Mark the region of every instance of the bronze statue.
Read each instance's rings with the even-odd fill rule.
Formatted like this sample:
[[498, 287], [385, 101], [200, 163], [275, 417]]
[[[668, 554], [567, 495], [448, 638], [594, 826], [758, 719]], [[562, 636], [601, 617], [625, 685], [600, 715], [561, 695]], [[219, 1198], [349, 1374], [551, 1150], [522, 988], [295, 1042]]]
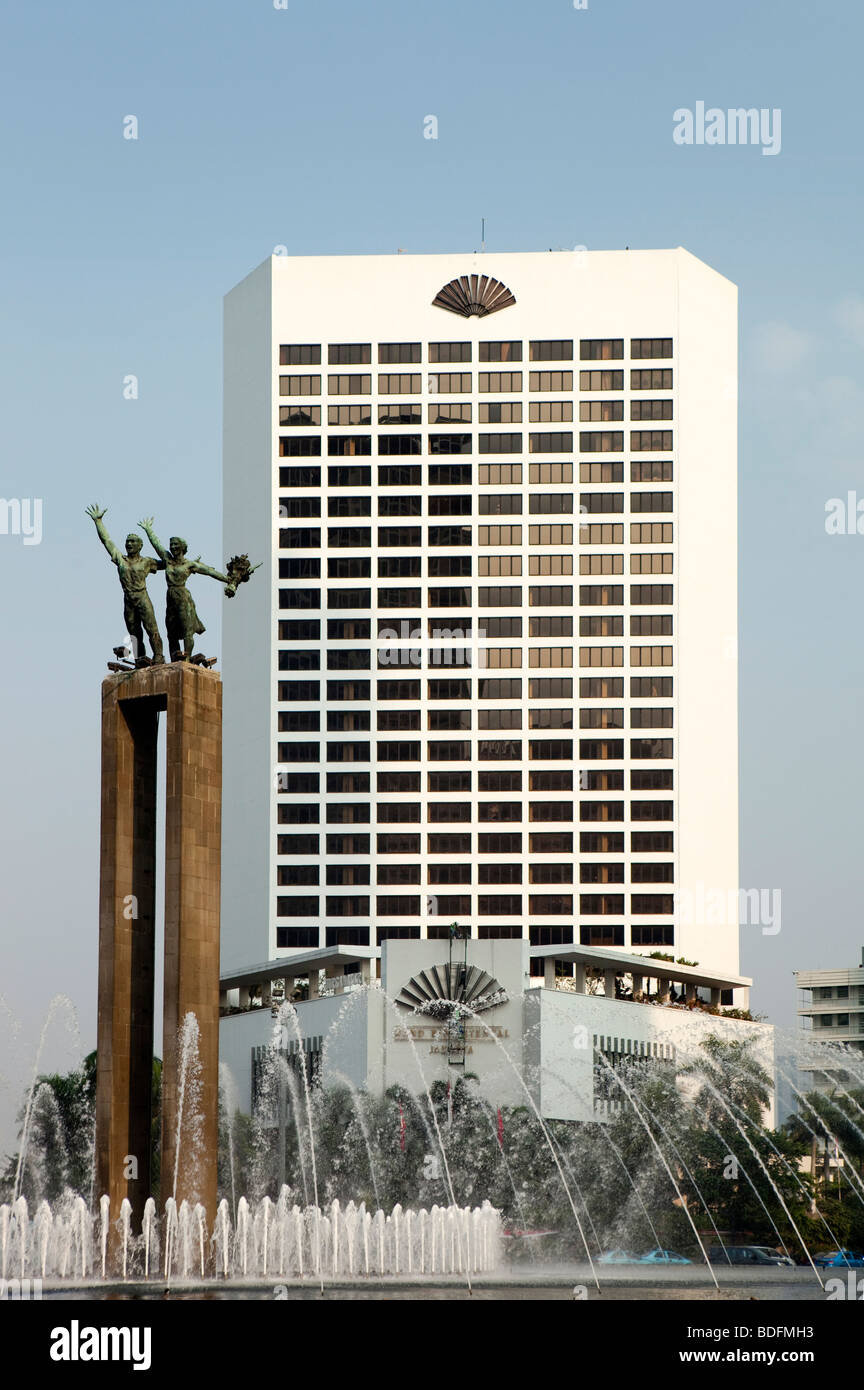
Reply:
[[107, 511], [94, 504], [85, 510], [94, 522], [100, 539], [117, 569], [124, 596], [124, 621], [132, 642], [132, 653], [136, 665], [149, 664], [143, 638], [145, 631], [151, 642], [153, 664], [164, 664], [163, 647], [152, 604], [146, 588], [147, 577], [165, 568], [165, 564], [142, 554], [143, 543], [139, 535], [131, 532], [126, 539], [126, 555], [122, 554], [111, 539], [102, 520]]
[[204, 633], [206, 629], [198, 616], [194, 601], [187, 588], [187, 581], [192, 574], [201, 574], [218, 580], [225, 585], [225, 595], [230, 598], [236, 594], [239, 583], [247, 582], [253, 570], [246, 556], [234, 557], [229, 562], [227, 575], [201, 562], [201, 558], [190, 560], [186, 559], [188, 544], [182, 537], [172, 536], [167, 550], [153, 530], [153, 517], [142, 519], [140, 524], [160, 558], [159, 568], [165, 569], [167, 588], [166, 611], [166, 625], [171, 660], [192, 660], [195, 636]]

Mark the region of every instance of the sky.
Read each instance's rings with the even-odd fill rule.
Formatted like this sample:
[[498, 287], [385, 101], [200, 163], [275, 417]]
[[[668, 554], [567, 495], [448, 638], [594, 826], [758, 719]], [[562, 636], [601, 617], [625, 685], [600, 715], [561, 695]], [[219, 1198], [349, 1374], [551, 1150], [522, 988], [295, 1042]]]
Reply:
[[[826, 533], [826, 502], [864, 488], [861, 460], [864, 346], [861, 250], [860, 57], [864, 20], [857, 0], [818, 5], [800, 0], [591, 0], [578, 10], [570, 0], [300, 5], [299, 0], [88, 1], [84, 7], [46, 0], [7, 8], [0, 22], [0, 497], [42, 501], [41, 543], [0, 533], [0, 1155], [14, 1146], [14, 1118], [54, 996], [70, 998], [51, 1010], [39, 1067], [64, 1069], [95, 1045], [100, 685], [109, 651], [124, 638], [120, 590], [83, 508], [98, 500], [117, 540], [149, 513], [212, 564], [221, 565], [221, 297], [278, 246], [297, 254], [475, 250], [485, 216], [487, 251], [685, 247], [740, 286], [740, 884], [782, 890], [781, 932], [742, 928], [742, 970], [756, 979], [752, 1006], [785, 1028], [795, 1027], [794, 969], [856, 965], [862, 953], [861, 724], [863, 536]], [[675, 112], [696, 106], [780, 110], [781, 148], [675, 143]], [[219, 608], [210, 593], [202, 605], [208, 654], [219, 652]], [[438, 139], [423, 138], [428, 115], [437, 117]]]

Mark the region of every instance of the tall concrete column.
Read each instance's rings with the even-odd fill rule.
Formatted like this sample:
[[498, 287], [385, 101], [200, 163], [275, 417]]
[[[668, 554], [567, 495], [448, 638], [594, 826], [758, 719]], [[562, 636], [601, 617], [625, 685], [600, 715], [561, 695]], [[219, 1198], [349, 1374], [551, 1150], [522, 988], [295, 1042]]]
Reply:
[[[213, 672], [183, 662], [161, 668], [167, 675], [165, 867], [165, 949], [163, 1034], [162, 1133], [162, 1195], [202, 1202], [211, 1224], [216, 1214], [218, 1123], [218, 1019], [221, 856], [221, 680]], [[197, 1078], [184, 1071], [179, 1038], [188, 1015], [193, 1013], [198, 1027]]]
[[[163, 1041], [161, 1202], [171, 1195], [204, 1203], [210, 1222], [215, 1217], [218, 1087], [219, 931], [221, 825], [221, 681], [216, 673], [184, 662], [109, 676], [102, 685], [102, 798], [95, 1168], [97, 1197], [108, 1194], [114, 1221], [124, 1197], [131, 1201], [133, 1228], [138, 1231], [150, 1188], [151, 1109], [155, 956], [156, 754], [159, 711], [166, 711], [167, 740], [164, 1036]], [[183, 1072], [177, 1037], [187, 1014], [194, 1013], [198, 1030], [196, 1064]]]
[[129, 686], [114, 677], [102, 685], [101, 831], [95, 1173], [96, 1195], [108, 1194], [115, 1215], [125, 1197], [131, 1202], [133, 1223], [140, 1228], [144, 1205], [150, 1193], [151, 1113], [154, 1006], [156, 823], [156, 760], [158, 699], [145, 697], [131, 700], [121, 698]]

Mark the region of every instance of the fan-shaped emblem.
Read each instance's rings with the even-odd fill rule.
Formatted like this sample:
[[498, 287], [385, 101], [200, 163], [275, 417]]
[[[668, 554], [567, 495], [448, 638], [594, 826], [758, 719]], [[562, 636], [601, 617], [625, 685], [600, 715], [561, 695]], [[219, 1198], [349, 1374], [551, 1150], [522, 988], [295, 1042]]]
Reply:
[[477, 1013], [506, 1002], [508, 997], [500, 983], [485, 971], [475, 966], [449, 965], [442, 964], [420, 972], [403, 987], [396, 1001], [397, 1005], [436, 1018], [446, 1018], [460, 1005], [467, 1005], [472, 1011]]
[[496, 279], [485, 275], [472, 274], [459, 277], [450, 282], [440, 290], [433, 301], [433, 305], [465, 317], [476, 316], [483, 317], [515, 304], [515, 297], [506, 286]]

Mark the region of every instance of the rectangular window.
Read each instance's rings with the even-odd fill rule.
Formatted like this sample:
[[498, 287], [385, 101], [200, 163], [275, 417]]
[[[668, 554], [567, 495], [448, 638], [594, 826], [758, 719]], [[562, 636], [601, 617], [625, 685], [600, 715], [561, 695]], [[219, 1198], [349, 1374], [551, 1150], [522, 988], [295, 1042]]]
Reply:
[[396, 435], [378, 435], [378, 455], [416, 455], [421, 453], [421, 436], [417, 434], [400, 434]]
[[370, 515], [371, 509], [371, 499], [367, 496], [360, 496], [349, 494], [332, 496], [328, 500], [328, 516], [333, 517], [366, 517]]
[[[573, 526], [569, 524], [553, 524], [529, 525], [529, 542], [530, 546], [573, 544]], [[586, 528], [591, 530], [600, 528]]]
[[580, 405], [579, 422], [610, 422], [623, 420], [623, 400], [600, 400], [596, 401], [582, 401]]
[[280, 609], [320, 609], [320, 589], [304, 588], [300, 589], [279, 589], [279, 603]]
[[478, 546], [511, 546], [520, 545], [522, 541], [522, 529], [521, 525], [507, 526], [478, 526]]
[[522, 361], [522, 341], [502, 341], [500, 342], [479, 342], [478, 347], [478, 361], [483, 362], [497, 362]]
[[623, 390], [624, 375], [623, 370], [611, 369], [604, 370], [581, 370], [579, 374], [579, 391], [619, 391]]
[[501, 606], [510, 607], [517, 607], [522, 605], [522, 586], [478, 586], [478, 606], [483, 607]]
[[279, 474], [279, 488], [310, 487], [318, 487], [321, 483], [321, 471], [320, 466], [315, 466], [287, 467], [280, 467]]
[[366, 701], [370, 699], [370, 690], [371, 682], [367, 680], [327, 680], [327, 701]]
[[378, 390], [380, 395], [420, 395], [422, 388], [422, 375], [418, 373], [378, 373]]
[[472, 362], [472, 346], [470, 342], [463, 342], [430, 342], [428, 346], [428, 359], [430, 364], [439, 363], [455, 363]]
[[664, 615], [656, 614], [649, 615], [635, 615], [630, 617], [630, 636], [673, 636], [673, 618], [671, 614]]
[[428, 526], [428, 546], [470, 546], [472, 542], [472, 528], [468, 526]]
[[390, 402], [378, 405], [378, 425], [420, 425], [422, 421], [422, 408], [420, 403], [405, 403]]
[[669, 338], [637, 338], [631, 340], [631, 348], [630, 355], [632, 359], [646, 359], [671, 358], [673, 354], [673, 340]]
[[392, 556], [378, 557], [378, 578], [409, 577], [421, 577], [421, 556]]
[[486, 393], [514, 393], [522, 391], [522, 371], [505, 372], [479, 372], [478, 377], [478, 390], [481, 394]]
[[673, 401], [669, 399], [640, 399], [631, 401], [630, 421], [664, 421], [673, 419]]
[[378, 363], [384, 365], [416, 364], [421, 362], [421, 343], [385, 343], [378, 346]]
[[580, 442], [580, 452], [621, 452], [623, 448], [623, 431], [581, 431], [579, 436]]
[[496, 678], [479, 679], [478, 699], [486, 699], [515, 700], [521, 699], [522, 682], [521, 678]]
[[529, 344], [529, 361], [573, 361], [573, 340], [532, 340]]
[[470, 485], [472, 481], [472, 464], [430, 464], [428, 470], [429, 482], [430, 486], [437, 486]]
[[581, 555], [579, 571], [581, 575], [602, 575], [623, 573], [623, 555]]
[[[521, 432], [478, 433], [478, 450], [480, 454], [518, 453], [522, 451], [522, 436]], [[467, 448], [464, 452], [470, 452]]]
[[371, 544], [371, 527], [328, 527], [328, 544], [330, 548], [369, 548]]
[[427, 836], [428, 854], [471, 854], [471, 832], [445, 833], [437, 833], [429, 832]]
[[607, 340], [580, 340], [580, 360], [617, 360], [623, 358], [623, 339], [609, 339]]
[[277, 836], [277, 853], [281, 856], [319, 855], [319, 834], [289, 834]]
[[529, 406], [529, 421], [533, 423], [544, 423], [569, 422], [573, 420], [573, 405], [571, 401], [545, 401], [541, 402], [531, 402]]
[[341, 366], [350, 365], [368, 365], [371, 361], [371, 344], [331, 344], [328, 348], [328, 364]]
[[[531, 514], [573, 514], [573, 493], [532, 493], [529, 497], [529, 510]], [[583, 494], [583, 499], [589, 495]], [[602, 493], [597, 496], [604, 496]]]
[[371, 440], [369, 436], [346, 435], [342, 436], [328, 436], [328, 456], [362, 456], [371, 454]]
[[657, 491], [654, 492], [632, 492], [630, 498], [630, 507], [632, 512], [673, 512], [673, 492]]
[[321, 426], [321, 405], [293, 405], [280, 407], [280, 417], [279, 422], [282, 427], [288, 426], [292, 427]]
[[321, 442], [320, 437], [292, 437], [282, 436], [279, 441], [279, 455], [285, 457], [321, 456]]
[[563, 432], [530, 432], [529, 437], [529, 452], [533, 454], [540, 453], [567, 453], [573, 451], [573, 432], [565, 431]]
[[371, 391], [371, 374], [336, 374], [328, 376], [328, 395], [369, 395]]
[[321, 365], [321, 344], [289, 344], [280, 346], [279, 359], [280, 365], [300, 366]]
[[623, 462], [580, 462], [579, 469], [580, 483], [604, 483], [623, 482], [624, 473]]
[[630, 556], [630, 574], [673, 574], [673, 554], [635, 554]]
[[635, 667], [642, 666], [673, 666], [673, 648], [669, 646], [639, 646], [630, 648], [630, 664]]
[[483, 485], [517, 485], [522, 483], [522, 463], [486, 463], [478, 465], [478, 484]]
[[430, 434], [428, 438], [428, 452], [433, 455], [452, 454], [470, 454], [472, 450], [472, 435], [463, 433], [445, 434]]
[[321, 392], [321, 375], [303, 375], [284, 375], [279, 377], [279, 390], [280, 396], [319, 396]]
[[[484, 424], [503, 424], [522, 423], [522, 402], [481, 402], [479, 408], [479, 423]], [[556, 417], [558, 418], [573, 418], [572, 417]]]
[[470, 423], [472, 419], [472, 409], [470, 403], [434, 402], [428, 406], [428, 421], [430, 425], [437, 424], [447, 424]]
[[619, 666], [623, 665], [623, 647], [603, 646], [605, 647], [584, 647], [579, 649], [579, 661], [580, 667], [590, 667]]
[[557, 615], [541, 616], [534, 616], [530, 617], [529, 633], [530, 637], [539, 637], [543, 638], [569, 636], [573, 636], [573, 620], [571, 615]]
[[659, 450], [668, 451], [673, 448], [673, 431], [666, 431], [657, 430], [653, 431], [630, 431], [630, 452]]
[[421, 526], [378, 526], [378, 546], [382, 548], [391, 548], [419, 547], [421, 543]]
[[471, 679], [435, 679], [429, 678], [428, 683], [428, 697], [430, 701], [454, 699], [458, 700], [471, 700]]
[[673, 368], [650, 368], [648, 369], [631, 369], [630, 376], [630, 384], [631, 390], [643, 390], [652, 389], [671, 390], [673, 386]]
[[417, 487], [421, 485], [422, 470], [420, 465], [378, 465], [378, 481], [379, 487]]
[[632, 482], [673, 482], [673, 462], [669, 460], [647, 459], [631, 460], [630, 469], [630, 477]]
[[429, 373], [428, 386], [430, 394], [455, 394], [471, 392], [472, 386], [472, 374], [468, 372], [449, 372], [445, 373]]
[[529, 557], [529, 574], [538, 576], [569, 575], [573, 574], [573, 555], [533, 555]]

